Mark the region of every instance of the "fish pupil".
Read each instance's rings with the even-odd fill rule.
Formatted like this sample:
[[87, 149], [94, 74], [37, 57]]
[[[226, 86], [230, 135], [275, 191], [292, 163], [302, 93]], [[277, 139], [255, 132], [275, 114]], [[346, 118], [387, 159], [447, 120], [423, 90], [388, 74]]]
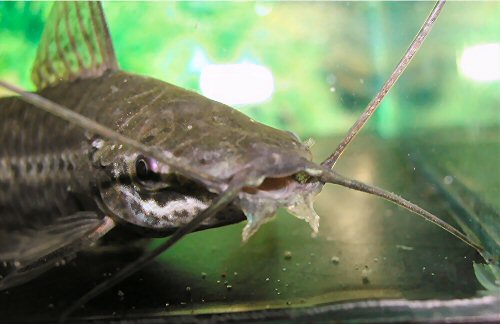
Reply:
[[148, 162], [145, 158], [141, 157], [136, 160], [135, 166], [136, 170], [136, 175], [138, 179], [139, 180], [145, 182], [158, 180], [158, 174], [151, 170], [150, 166]]

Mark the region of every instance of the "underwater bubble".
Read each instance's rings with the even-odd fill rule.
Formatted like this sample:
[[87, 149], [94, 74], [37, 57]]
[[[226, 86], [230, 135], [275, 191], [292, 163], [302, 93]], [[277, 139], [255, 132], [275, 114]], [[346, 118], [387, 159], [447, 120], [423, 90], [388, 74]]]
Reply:
[[335, 92], [336, 90], [336, 88], [334, 87], [330, 87], [329, 91], [330, 89], [330, 92]]
[[292, 257], [292, 252], [290, 251], [285, 251], [284, 254], [284, 259], [286, 260], [290, 260]]

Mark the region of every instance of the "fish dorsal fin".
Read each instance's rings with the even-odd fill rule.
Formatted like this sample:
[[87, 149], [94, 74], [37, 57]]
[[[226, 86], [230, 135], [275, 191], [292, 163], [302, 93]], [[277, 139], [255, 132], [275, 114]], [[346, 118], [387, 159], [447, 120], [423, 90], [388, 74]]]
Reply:
[[99, 77], [107, 70], [117, 70], [118, 66], [109, 32], [100, 2], [69, 2], [55, 2], [44, 30], [32, 70], [32, 80], [39, 90], [46, 87], [65, 81], [72, 81], [79, 78]]

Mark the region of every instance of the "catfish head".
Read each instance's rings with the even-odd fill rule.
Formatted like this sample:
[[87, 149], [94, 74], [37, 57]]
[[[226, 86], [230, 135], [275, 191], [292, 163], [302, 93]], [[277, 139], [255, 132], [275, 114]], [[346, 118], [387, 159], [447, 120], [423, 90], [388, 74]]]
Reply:
[[238, 175], [245, 174], [245, 181], [252, 184], [242, 188], [235, 200], [219, 213], [203, 221], [200, 228], [210, 228], [240, 221], [246, 216], [248, 222], [243, 232], [243, 241], [247, 240], [261, 225], [272, 217], [281, 206], [298, 217], [306, 220], [314, 231], [318, 230], [319, 217], [312, 208], [312, 197], [321, 190], [322, 182], [310, 180], [321, 173], [322, 168], [312, 162], [312, 156], [307, 143], [302, 143], [296, 135], [261, 124], [232, 108], [189, 91], [158, 80], [119, 71], [104, 75], [101, 84], [106, 84], [114, 92], [106, 99], [112, 103], [112, 114], [116, 114], [115, 130], [127, 136], [132, 136], [166, 156], [171, 156], [184, 165], [189, 165], [192, 171], [188, 173], [174, 168], [152, 157], [106, 140], [96, 139], [93, 143], [93, 163], [104, 169], [108, 177], [99, 180], [100, 202], [104, 209], [127, 223], [134, 224], [147, 231], [161, 235], [169, 233], [186, 224], [210, 205], [215, 197], [226, 190], [230, 182]]

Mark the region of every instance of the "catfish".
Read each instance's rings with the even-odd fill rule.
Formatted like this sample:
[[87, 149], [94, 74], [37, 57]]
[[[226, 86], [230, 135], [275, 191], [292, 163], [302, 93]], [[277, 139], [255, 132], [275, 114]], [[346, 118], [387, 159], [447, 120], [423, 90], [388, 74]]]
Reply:
[[381, 197], [405, 208], [444, 229], [484, 255], [484, 248], [438, 217], [393, 193], [345, 177], [332, 170], [337, 160], [370, 117], [404, 70], [430, 31], [444, 4], [439, 1], [390, 77], [333, 153], [320, 164], [314, 162], [308, 144], [289, 132], [276, 129], [257, 122], [231, 107], [165, 82], [120, 70], [100, 2], [58, 2], [54, 4], [40, 43], [32, 71], [32, 79], [37, 88], [37, 92], [30, 93], [1, 80], [0, 85], [19, 95], [0, 100], [0, 132], [2, 143], [0, 150], [0, 260], [7, 264], [8, 271], [0, 282], [0, 290], [28, 282], [56, 265], [60, 260], [73, 257], [81, 250], [94, 244], [111, 231], [126, 228], [145, 237], [170, 236], [165, 242], [93, 289], [68, 310], [67, 314], [93, 297], [135, 272], [190, 232], [248, 220], [241, 237], [245, 242], [281, 208], [306, 221], [314, 232], [318, 231], [319, 217], [313, 209], [313, 199], [328, 182]]

